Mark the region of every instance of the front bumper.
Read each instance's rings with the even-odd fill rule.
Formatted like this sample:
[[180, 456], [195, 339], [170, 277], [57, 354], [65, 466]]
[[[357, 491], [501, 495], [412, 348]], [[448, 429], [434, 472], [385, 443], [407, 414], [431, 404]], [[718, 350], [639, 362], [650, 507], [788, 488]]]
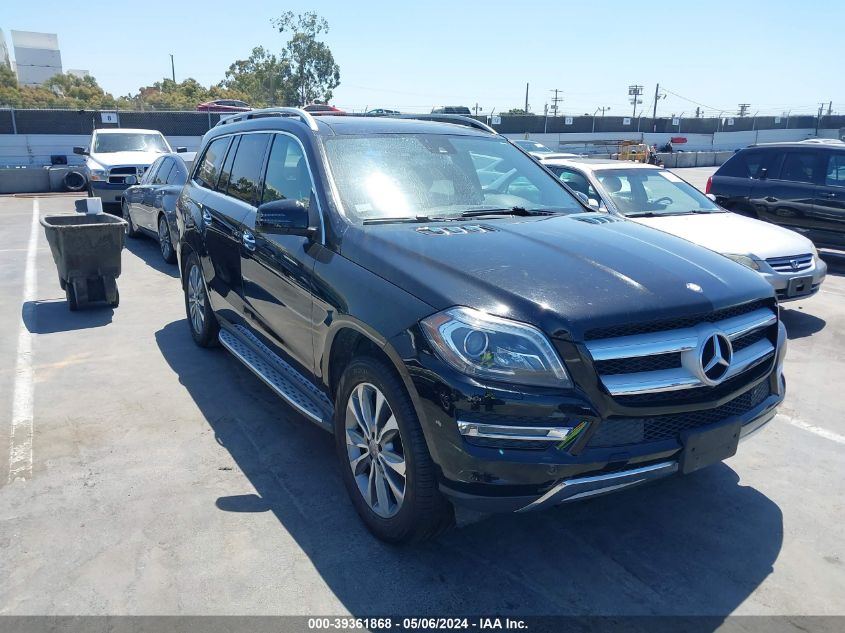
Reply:
[[818, 257], [814, 257], [814, 264], [812, 268], [795, 272], [780, 272], [772, 270], [761, 270], [760, 273], [775, 290], [777, 298], [780, 303], [805, 299], [817, 293], [827, 274], [827, 264]]
[[[606, 442], [608, 425], [655, 421], [689, 415], [688, 424], [681, 430], [700, 430], [711, 425], [739, 422], [743, 439], [772, 420], [785, 394], [782, 366], [786, 342], [785, 328], [779, 323], [777, 354], [760, 373], [708, 402], [703, 399], [695, 404], [670, 404], [621, 407], [607, 395], [595, 394], [591, 399], [578, 389], [554, 392], [522, 388], [509, 390], [476, 383], [452, 372], [432, 356], [416, 355], [416, 362], [407, 366], [415, 389], [414, 400], [432, 458], [439, 469], [441, 491], [455, 503], [484, 512], [526, 512], [623, 489], [675, 474], [684, 449], [679, 434], [643, 437], [634, 441]], [[585, 430], [572, 441], [557, 441], [565, 428], [575, 428], [583, 421]], [[508, 437], [502, 428], [509, 425], [518, 430], [516, 441]], [[741, 400], [749, 405], [743, 409], [733, 405]]]
[[110, 183], [103, 181], [89, 181], [91, 189], [95, 197], [100, 197], [103, 203], [120, 203], [123, 193], [130, 185]]

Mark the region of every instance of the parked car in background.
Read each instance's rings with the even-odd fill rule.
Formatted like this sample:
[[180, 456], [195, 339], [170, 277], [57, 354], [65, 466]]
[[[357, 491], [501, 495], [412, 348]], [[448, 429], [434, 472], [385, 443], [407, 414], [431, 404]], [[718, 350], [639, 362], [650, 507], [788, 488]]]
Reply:
[[313, 115], [316, 114], [343, 114], [344, 111], [334, 106], [327, 104], [313, 103], [302, 108]]
[[144, 175], [139, 184], [129, 187], [124, 193], [121, 202], [122, 214], [127, 223], [126, 233], [130, 237], [137, 237], [144, 233], [158, 240], [163, 259], [168, 263], [175, 263], [178, 232], [175, 217], [176, 200], [185, 183], [194, 158], [194, 153], [184, 154], [171, 153], [159, 157], [150, 167]]
[[468, 107], [464, 106], [437, 106], [439, 107], [434, 107], [431, 111], [432, 114], [455, 114], [460, 115], [471, 116], [471, 111]]
[[[105, 205], [119, 205], [125, 189], [139, 182], [150, 165], [162, 154], [172, 153], [173, 150], [163, 135], [157, 130], [118, 128], [94, 130], [88, 147], [74, 147], [74, 153], [85, 156], [84, 170], [88, 183], [88, 197], [100, 197]], [[179, 147], [176, 152], [185, 152], [187, 148]]]
[[511, 142], [538, 159], [555, 158], [565, 159], [572, 158], [578, 158], [579, 154], [563, 152], [557, 152], [538, 142], [527, 139], [513, 139]]
[[[204, 137], [197, 164], [177, 201], [178, 255], [190, 335], [200, 347], [220, 343], [307, 419], [333, 433], [341, 477], [359, 516], [375, 535], [390, 542], [428, 539], [454, 522], [452, 502], [490, 511], [534, 511], [718, 463], [736, 452], [739, 440], [772, 420], [786, 390], [782, 372], [786, 336], [771, 287], [749, 269], [688, 241], [615, 217], [590, 212], [553, 174], [484, 124], [457, 116], [449, 123], [393, 117], [313, 116], [297, 108], [241, 114], [221, 122]], [[483, 168], [500, 174], [485, 185], [477, 173]]]
[[786, 227], [805, 235], [819, 247], [845, 248], [845, 144], [834, 142], [813, 142], [779, 143], [755, 145], [741, 150], [720, 166], [707, 182], [706, 192], [714, 195], [718, 204], [730, 210]]
[[371, 115], [380, 116], [397, 115], [401, 113], [396, 110], [380, 108], [368, 110], [366, 114]]
[[199, 104], [197, 107], [197, 111], [217, 112], [221, 113], [232, 112], [230, 113], [249, 111], [253, 108], [248, 104], [240, 100], [224, 99], [218, 99]]
[[758, 272], [771, 284], [780, 302], [805, 298], [817, 292], [826, 276], [827, 265], [819, 256], [811, 241], [792, 231], [727, 211], [674, 173], [651, 165], [627, 164], [609, 160], [543, 160], [544, 164], [593, 207], [600, 208], [683, 238], [713, 250]]

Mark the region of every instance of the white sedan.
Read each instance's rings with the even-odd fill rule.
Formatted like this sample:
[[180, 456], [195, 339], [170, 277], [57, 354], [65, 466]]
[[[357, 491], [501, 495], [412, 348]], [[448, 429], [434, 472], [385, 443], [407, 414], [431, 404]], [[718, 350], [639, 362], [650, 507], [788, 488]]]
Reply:
[[670, 171], [650, 165], [626, 163], [611, 160], [546, 158], [540, 162], [556, 174], [586, 202], [597, 210], [609, 212], [672, 234], [720, 253], [760, 273], [775, 289], [778, 300], [782, 302], [804, 298], [818, 291], [826, 275], [827, 267], [810, 240], [788, 229], [726, 211], [694, 187]]

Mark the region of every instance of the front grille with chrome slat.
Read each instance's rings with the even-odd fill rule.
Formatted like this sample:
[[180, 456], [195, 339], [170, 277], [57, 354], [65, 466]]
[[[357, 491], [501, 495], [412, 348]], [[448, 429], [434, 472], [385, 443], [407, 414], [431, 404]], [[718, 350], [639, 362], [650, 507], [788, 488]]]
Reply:
[[112, 184], [126, 184], [126, 176], [134, 176], [138, 182], [145, 172], [147, 168], [142, 166], [120, 166], [110, 168], [108, 174], [109, 172], [108, 182]]
[[765, 259], [774, 271], [788, 273], [800, 271], [808, 269], [813, 265], [813, 254], [803, 254], [799, 255], [771, 258]]
[[[648, 330], [642, 333], [588, 341], [587, 346], [603, 385], [612, 396], [619, 397], [687, 390], [706, 386], [713, 387], [717, 384], [734, 378], [773, 357], [775, 352], [774, 337], [769, 335], [778, 317], [770, 305], [764, 304], [751, 311], [722, 310], [716, 313], [722, 318], [715, 320], [706, 319], [694, 324], [684, 322], [684, 327], [660, 331]], [[716, 380], [703, 366], [702, 357], [706, 352], [706, 343], [715, 336], [719, 337], [722, 346], [729, 348], [721, 351], [728, 356], [723, 373]]]
[[612, 447], [678, 438], [682, 431], [704, 427], [720, 422], [734, 416], [743, 415], [762, 403], [770, 394], [768, 381], [763, 382], [718, 408], [641, 418], [610, 418], [603, 421], [588, 442], [588, 447]]

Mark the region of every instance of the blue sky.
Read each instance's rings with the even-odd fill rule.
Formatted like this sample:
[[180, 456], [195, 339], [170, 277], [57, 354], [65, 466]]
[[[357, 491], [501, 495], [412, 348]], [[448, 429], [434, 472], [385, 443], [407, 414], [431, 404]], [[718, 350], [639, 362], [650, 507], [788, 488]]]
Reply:
[[631, 83], [644, 85], [643, 108], [650, 109], [657, 81], [669, 91], [658, 103], [658, 115], [692, 114], [699, 103], [707, 113], [735, 110], [739, 102], [751, 103], [751, 113], [815, 112], [819, 102], [832, 100], [834, 111], [845, 112], [845, 82], [841, 81], [845, 46], [845, 3], [837, 0], [655, 2], [638, 0], [467, 2], [461, 0], [320, 2], [151, 0], [135, 2], [2, 1], [0, 26], [11, 49], [10, 29], [57, 32], [65, 68], [87, 68], [107, 91], [121, 96], [170, 75], [170, 52], [175, 55], [177, 81], [190, 76], [205, 84], [219, 81], [232, 61], [246, 57], [256, 44], [278, 51], [285, 40], [269, 23], [285, 10], [315, 10], [328, 19], [331, 29], [325, 38], [341, 68], [341, 83], [332, 102], [344, 108], [387, 107], [425, 112], [435, 105], [478, 105], [485, 112], [523, 106], [526, 81], [530, 84], [529, 101], [532, 110], [542, 112], [555, 87], [562, 91], [561, 113], [582, 114], [609, 105], [611, 115], [630, 115], [627, 88]]

